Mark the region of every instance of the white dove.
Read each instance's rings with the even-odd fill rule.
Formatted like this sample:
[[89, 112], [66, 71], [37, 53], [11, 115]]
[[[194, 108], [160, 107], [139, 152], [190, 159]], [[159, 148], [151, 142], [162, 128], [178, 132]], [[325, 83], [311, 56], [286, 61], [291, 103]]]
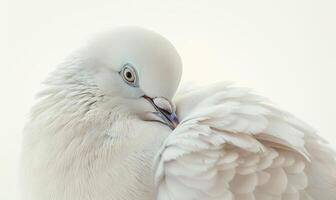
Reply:
[[264, 98], [254, 94], [248, 89], [236, 88], [224, 83], [219, 83], [207, 86], [188, 86], [175, 94], [180, 81], [182, 70], [182, 62], [177, 52], [170, 42], [156, 33], [136, 27], [125, 27], [99, 36], [65, 60], [44, 83], [45, 87], [38, 96], [39, 100], [32, 110], [30, 119], [25, 128], [22, 152], [22, 198], [28, 200], [222, 200], [336, 200], [336, 164], [335, 155], [324, 140], [317, 135], [314, 130], [288, 113], [276, 108]]

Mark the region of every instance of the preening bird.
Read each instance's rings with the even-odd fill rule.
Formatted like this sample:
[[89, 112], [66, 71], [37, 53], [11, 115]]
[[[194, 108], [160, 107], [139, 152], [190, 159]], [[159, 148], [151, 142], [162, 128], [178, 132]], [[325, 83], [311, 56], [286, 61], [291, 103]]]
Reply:
[[67, 58], [44, 82], [45, 87], [38, 95], [38, 101], [32, 109], [30, 118], [25, 128], [22, 149], [22, 198], [28, 200], [222, 200], [336, 200], [336, 165], [335, 154], [325, 141], [308, 125], [288, 113], [277, 108], [266, 99], [247, 89], [235, 87], [225, 83], [218, 83], [210, 85], [186, 85], [176, 93], [181, 78], [182, 68], [181, 59], [173, 45], [166, 39], [154, 32], [134, 27], [126, 27], [117, 29], [99, 36]]

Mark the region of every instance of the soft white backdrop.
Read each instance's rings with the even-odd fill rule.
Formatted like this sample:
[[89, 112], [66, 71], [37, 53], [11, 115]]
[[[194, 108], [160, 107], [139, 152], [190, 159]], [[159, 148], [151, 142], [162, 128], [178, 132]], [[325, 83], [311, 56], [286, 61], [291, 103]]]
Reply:
[[272, 99], [279, 105], [295, 114], [309, 123], [331, 142], [336, 143], [335, 123], [336, 107], [336, 36], [336, 1], [317, 0], [247, 1], [227, 1], [223, 0], [201, 1], [197, 0], [141, 1], [132, 0], [78, 1], [60, 0], [56, 1], [34, 0], [0, 0], [0, 7], [0, 65], [1, 109], [0, 118], [0, 200], [18, 199], [17, 169], [21, 132], [28, 111], [33, 102], [34, 93], [40, 88], [39, 84], [58, 62], [87, 38], [93, 34], [120, 25], [138, 25], [152, 29], [164, 35], [176, 46], [184, 61], [183, 83], [190, 80], [209, 82], [223, 80], [234, 81], [239, 85], [253, 88]]

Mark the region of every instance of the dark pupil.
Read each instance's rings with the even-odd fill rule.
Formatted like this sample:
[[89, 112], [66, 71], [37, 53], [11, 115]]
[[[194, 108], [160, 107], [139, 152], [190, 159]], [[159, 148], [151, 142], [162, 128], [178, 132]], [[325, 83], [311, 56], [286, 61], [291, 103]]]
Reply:
[[130, 72], [126, 72], [126, 77], [129, 79], [133, 78], [132, 77], [132, 73]]

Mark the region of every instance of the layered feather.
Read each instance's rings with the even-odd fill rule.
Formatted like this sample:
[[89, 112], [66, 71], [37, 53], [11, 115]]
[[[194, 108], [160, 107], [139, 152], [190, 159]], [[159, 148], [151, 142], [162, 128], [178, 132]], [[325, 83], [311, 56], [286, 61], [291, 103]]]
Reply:
[[336, 196], [336, 162], [334, 153], [321, 138], [316, 135], [313, 129], [290, 114], [274, 107], [268, 100], [253, 93], [249, 89], [235, 88], [224, 82], [207, 86], [185, 89], [176, 96], [177, 113], [181, 120], [180, 124], [164, 142], [160, 151], [157, 156], [155, 168], [155, 178], [157, 189], [157, 200], [194, 200], [198, 199], [207, 200], [282, 200], [309, 200], [313, 199], [334, 200]]

